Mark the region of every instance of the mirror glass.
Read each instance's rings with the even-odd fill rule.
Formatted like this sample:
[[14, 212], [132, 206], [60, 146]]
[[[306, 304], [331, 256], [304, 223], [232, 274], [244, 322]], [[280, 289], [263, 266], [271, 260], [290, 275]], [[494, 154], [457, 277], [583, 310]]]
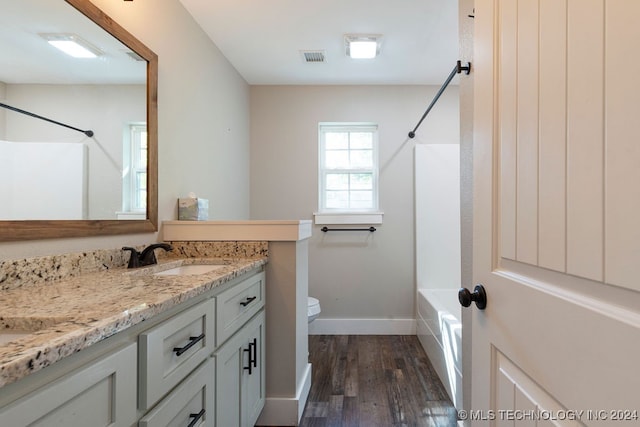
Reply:
[[[0, 219], [0, 239], [5, 240], [126, 233], [157, 230], [157, 111], [157, 56], [87, 0], [0, 0], [3, 12], [0, 16], [0, 116]], [[77, 57], [62, 51], [57, 45], [77, 43], [90, 52]]]

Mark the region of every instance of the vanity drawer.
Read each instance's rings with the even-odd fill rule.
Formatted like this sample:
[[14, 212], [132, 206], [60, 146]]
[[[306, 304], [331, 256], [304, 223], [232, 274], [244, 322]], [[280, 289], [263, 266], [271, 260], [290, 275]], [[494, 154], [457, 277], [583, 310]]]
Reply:
[[215, 422], [215, 364], [213, 358], [208, 358], [206, 362], [195, 371], [168, 396], [139, 421], [138, 427], [146, 427], [187, 426], [194, 422], [193, 426], [213, 426]]
[[216, 332], [217, 346], [219, 346], [224, 342], [265, 305], [265, 273], [261, 272], [228, 289], [216, 296]]
[[181, 381], [194, 369], [213, 352], [215, 340], [215, 300], [210, 299], [195, 306], [185, 311], [139, 335], [139, 393], [141, 410], [147, 409]]

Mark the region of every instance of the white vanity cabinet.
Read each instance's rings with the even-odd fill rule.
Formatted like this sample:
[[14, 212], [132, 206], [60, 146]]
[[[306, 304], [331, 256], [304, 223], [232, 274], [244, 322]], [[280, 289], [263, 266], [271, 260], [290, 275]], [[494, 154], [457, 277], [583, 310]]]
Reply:
[[253, 276], [234, 287], [228, 289], [216, 296], [216, 332], [218, 348], [215, 354], [217, 375], [216, 390], [216, 426], [253, 426], [264, 405], [266, 389], [265, 376], [265, 351], [264, 347], [265, 337], [265, 316], [264, 311], [265, 297], [265, 274], [261, 273]]
[[33, 426], [50, 427], [54, 426], [75, 427], [97, 426], [127, 427], [136, 421], [136, 370], [137, 360], [136, 343], [116, 349], [107, 355], [87, 363], [73, 372], [37, 389], [24, 397], [0, 410], [0, 426]]
[[248, 427], [254, 425], [264, 405], [265, 399], [265, 318], [264, 311], [261, 311], [253, 318], [215, 353], [217, 377], [216, 386], [216, 426], [235, 426]]
[[254, 425], [264, 405], [266, 388], [264, 366], [265, 359], [264, 344], [265, 335], [264, 318], [265, 273], [259, 272], [235, 283], [195, 306], [140, 334], [139, 339], [140, 379], [139, 383], [140, 409], [152, 408], [141, 420], [138, 425], [142, 427], [180, 425], [234, 427]]
[[109, 426], [113, 427], [198, 426], [240, 427], [254, 425], [265, 403], [265, 272], [256, 270], [203, 293], [180, 305], [104, 340], [41, 371], [0, 389], [0, 421], [0, 426], [20, 427], [25, 426], [62, 426], [66, 427]]

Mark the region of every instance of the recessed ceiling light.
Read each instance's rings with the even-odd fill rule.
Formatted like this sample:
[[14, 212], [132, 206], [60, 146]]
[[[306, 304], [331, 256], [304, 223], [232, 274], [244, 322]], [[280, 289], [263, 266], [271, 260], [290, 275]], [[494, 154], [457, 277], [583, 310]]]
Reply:
[[95, 58], [104, 54], [102, 51], [77, 35], [76, 34], [62, 33], [45, 33], [39, 35], [48, 41], [47, 42], [70, 56], [77, 58]]
[[380, 51], [380, 45], [379, 41], [380, 35], [365, 35], [349, 34], [345, 36], [346, 55], [354, 59], [370, 59], [375, 58]]

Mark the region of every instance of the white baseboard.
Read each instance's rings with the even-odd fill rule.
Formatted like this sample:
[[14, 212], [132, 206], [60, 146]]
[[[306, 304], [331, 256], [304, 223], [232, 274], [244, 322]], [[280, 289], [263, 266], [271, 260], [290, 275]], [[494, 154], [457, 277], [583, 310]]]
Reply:
[[307, 401], [311, 386], [312, 370], [312, 365], [307, 363], [307, 368], [301, 381], [297, 391], [297, 395], [293, 398], [271, 398], [267, 397], [265, 400], [265, 405], [260, 415], [256, 424], [258, 426], [298, 426]]
[[416, 319], [326, 319], [318, 318], [309, 325], [309, 334], [312, 335], [416, 335]]

